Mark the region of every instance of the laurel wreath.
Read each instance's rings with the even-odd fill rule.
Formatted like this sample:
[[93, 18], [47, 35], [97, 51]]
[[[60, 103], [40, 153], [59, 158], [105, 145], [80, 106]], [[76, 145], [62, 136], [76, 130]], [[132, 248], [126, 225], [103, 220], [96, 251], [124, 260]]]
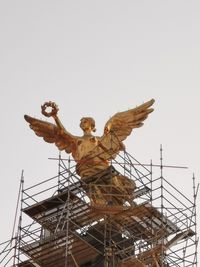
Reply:
[[[41, 107], [41, 111], [44, 116], [49, 117], [57, 115], [58, 109], [59, 111], [58, 107], [55, 102], [54, 102], [48, 101], [50, 102], [45, 102]], [[49, 107], [51, 107], [51, 110], [52, 111], [48, 112], [45, 110]]]

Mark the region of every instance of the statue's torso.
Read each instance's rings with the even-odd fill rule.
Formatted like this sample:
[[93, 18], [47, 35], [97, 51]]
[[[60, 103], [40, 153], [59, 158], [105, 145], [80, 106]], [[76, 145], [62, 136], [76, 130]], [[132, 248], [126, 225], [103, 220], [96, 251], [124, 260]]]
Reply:
[[91, 158], [92, 158], [96, 156], [101, 153], [100, 149], [98, 145], [98, 143], [99, 137], [89, 136], [85, 136], [78, 138], [76, 142], [76, 150], [73, 154], [74, 159], [78, 162], [79, 161], [86, 157]]
[[99, 144], [100, 137], [88, 136], [85, 136], [78, 138], [76, 144], [76, 150], [73, 154], [74, 159], [77, 163], [77, 173], [82, 177], [87, 177], [93, 175], [101, 170], [106, 170], [109, 165], [108, 161], [103, 157], [103, 151]]

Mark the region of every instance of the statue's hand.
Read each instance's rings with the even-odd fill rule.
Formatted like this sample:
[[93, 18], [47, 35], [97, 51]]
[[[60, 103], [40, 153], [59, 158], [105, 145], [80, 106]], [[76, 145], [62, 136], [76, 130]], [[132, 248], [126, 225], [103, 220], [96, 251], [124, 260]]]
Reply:
[[[59, 109], [55, 102], [48, 101], [50, 102], [45, 102], [41, 107], [41, 111], [43, 115], [47, 117], [51, 117], [51, 116], [55, 118], [56, 116], [57, 118], [57, 113]], [[47, 107], [48, 109], [50, 106], [51, 110], [49, 111], [47, 111]]]
[[[69, 134], [65, 129], [58, 117], [57, 114], [59, 109], [55, 102], [49, 101], [50, 102], [45, 102], [41, 107], [41, 111], [44, 116], [49, 117], [53, 117], [55, 121], [59, 131], [59, 134], [63, 136], [67, 134]], [[50, 108], [50, 111], [46, 109]]]

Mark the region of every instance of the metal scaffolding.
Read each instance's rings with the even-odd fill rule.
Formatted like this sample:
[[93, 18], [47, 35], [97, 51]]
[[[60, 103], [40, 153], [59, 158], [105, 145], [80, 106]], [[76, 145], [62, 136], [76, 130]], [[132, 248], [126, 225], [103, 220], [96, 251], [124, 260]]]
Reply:
[[[87, 267], [91, 266], [102, 267], [140, 267], [197, 266], [197, 248], [198, 244], [196, 220], [196, 203], [198, 187], [193, 176], [193, 201], [188, 198], [164, 178], [163, 170], [162, 153], [161, 149], [161, 160], [159, 166], [151, 163], [147, 166], [140, 163], [125, 151], [112, 161], [108, 169], [98, 173], [94, 176], [82, 180], [76, 173], [74, 161], [70, 159], [63, 159], [59, 154], [58, 163], [58, 175], [25, 189], [23, 174], [20, 186], [20, 210], [18, 228], [15, 236], [9, 241], [1, 244], [0, 266], [37, 267]], [[153, 170], [159, 167], [159, 175]]]

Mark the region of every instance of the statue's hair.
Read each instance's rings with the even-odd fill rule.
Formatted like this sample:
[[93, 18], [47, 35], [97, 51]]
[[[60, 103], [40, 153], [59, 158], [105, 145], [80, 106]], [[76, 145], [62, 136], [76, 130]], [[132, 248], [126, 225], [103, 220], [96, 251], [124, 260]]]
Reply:
[[92, 130], [94, 133], [96, 131], [95, 126], [95, 120], [91, 117], [84, 117], [80, 120], [84, 119], [88, 120], [91, 124]]

